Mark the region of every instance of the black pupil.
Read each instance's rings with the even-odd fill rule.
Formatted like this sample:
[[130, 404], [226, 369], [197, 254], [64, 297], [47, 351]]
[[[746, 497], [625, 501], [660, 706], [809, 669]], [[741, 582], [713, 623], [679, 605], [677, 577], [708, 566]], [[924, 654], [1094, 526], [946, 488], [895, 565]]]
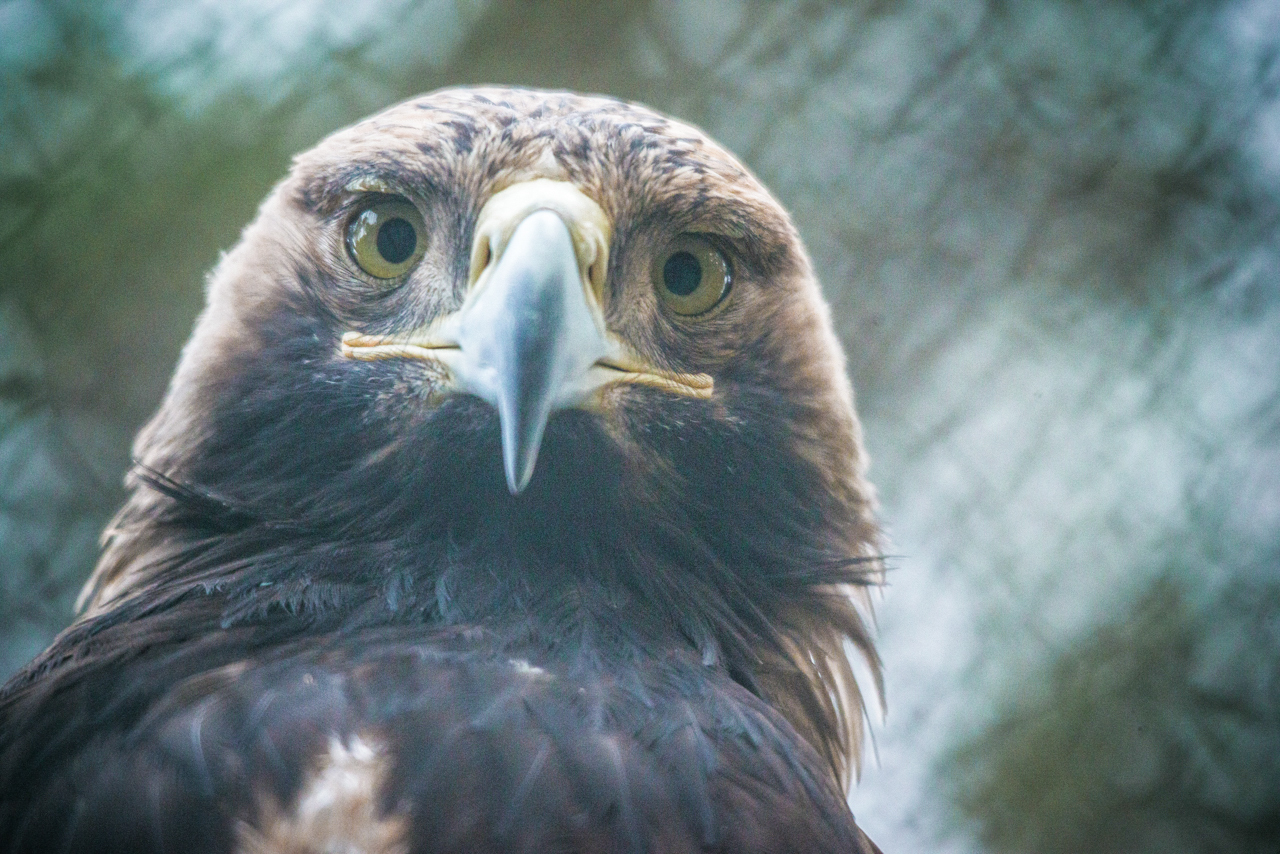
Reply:
[[397, 217], [389, 220], [381, 226], [377, 234], [376, 243], [378, 251], [387, 262], [393, 264], [401, 264], [413, 255], [417, 240], [414, 228], [408, 221], [402, 218]]
[[672, 293], [679, 296], [688, 296], [698, 289], [702, 279], [702, 269], [700, 263], [694, 255], [686, 251], [681, 251], [673, 254], [665, 263], [663, 267], [663, 285]]

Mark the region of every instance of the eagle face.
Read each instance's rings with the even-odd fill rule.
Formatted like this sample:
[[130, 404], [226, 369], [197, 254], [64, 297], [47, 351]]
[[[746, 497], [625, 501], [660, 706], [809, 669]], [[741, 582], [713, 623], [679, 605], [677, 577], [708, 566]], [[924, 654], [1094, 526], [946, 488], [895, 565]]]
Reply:
[[[232, 431], [209, 422], [223, 414], [239, 420], [253, 390], [234, 387], [236, 378], [260, 371], [258, 395], [274, 400], [291, 388], [302, 409], [324, 409], [325, 431], [297, 425], [312, 443], [318, 434], [341, 435], [346, 457], [383, 453], [402, 478], [410, 428], [434, 417], [449, 400], [470, 393], [497, 407], [510, 492], [528, 485], [549, 415], [575, 409], [589, 412], [639, 471], [662, 464], [628, 418], [639, 409], [647, 423], [657, 414], [749, 428], [750, 409], [785, 409], [787, 454], [809, 466], [822, 481], [810, 498], [858, 502], [856, 427], [841, 357], [800, 243], [784, 212], [735, 159], [693, 129], [606, 99], [478, 91], [442, 93], [397, 107], [335, 135], [303, 157], [214, 278], [207, 312], [188, 358], [179, 375], [189, 399], [151, 432], [142, 450], [166, 434], [203, 428], [221, 440]], [[533, 256], [541, 241], [534, 213], [560, 220], [562, 251]], [[558, 262], [556, 293], [531, 287], [513, 295], [509, 279], [550, 273]], [[277, 431], [278, 484], [295, 464]], [[208, 386], [193, 403], [194, 383]]]
[[85, 592], [88, 610], [80, 625], [120, 625], [198, 600], [213, 632], [275, 632], [270, 637], [412, 628], [422, 637], [445, 630], [481, 633], [486, 647], [555, 672], [615, 672], [685, 658], [756, 696], [785, 719], [837, 789], [856, 760], [862, 705], [845, 646], [876, 662], [869, 637], [848, 593], [876, 572], [877, 533], [843, 358], [803, 247], [784, 210], [736, 159], [697, 130], [642, 108], [605, 98], [509, 89], [445, 90], [407, 102], [334, 134], [296, 162], [210, 279], [207, 304], [160, 411], [137, 439], [130, 499], [108, 532], [107, 549]]

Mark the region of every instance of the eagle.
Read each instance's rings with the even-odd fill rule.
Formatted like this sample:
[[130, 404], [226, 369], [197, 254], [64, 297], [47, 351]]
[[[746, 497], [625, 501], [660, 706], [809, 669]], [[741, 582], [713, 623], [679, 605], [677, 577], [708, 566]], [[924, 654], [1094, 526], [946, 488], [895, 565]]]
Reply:
[[0, 692], [0, 848], [7, 852], [365, 852], [876, 852], [846, 804], [863, 734], [864, 702], [852, 661], [880, 683], [866, 599], [882, 578], [881, 537], [843, 353], [806, 252], [786, 211], [739, 160], [695, 128], [638, 105], [604, 97], [511, 88], [457, 88], [419, 96], [333, 134], [300, 156], [208, 279], [206, 303], [158, 412], [136, 438], [126, 503], [109, 526], [77, 620]]

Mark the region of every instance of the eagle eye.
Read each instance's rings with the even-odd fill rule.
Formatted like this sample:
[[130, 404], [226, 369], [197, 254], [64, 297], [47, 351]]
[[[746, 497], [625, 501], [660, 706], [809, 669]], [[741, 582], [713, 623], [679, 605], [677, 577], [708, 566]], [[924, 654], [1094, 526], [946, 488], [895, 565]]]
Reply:
[[346, 242], [349, 254], [363, 272], [376, 279], [383, 280], [395, 279], [407, 273], [424, 254], [426, 241], [425, 225], [417, 208], [405, 199], [396, 197], [380, 197], [361, 207], [348, 222]]
[[655, 259], [652, 275], [658, 294], [676, 314], [690, 316], [703, 314], [719, 304], [727, 293], [731, 282], [730, 266], [724, 255], [706, 239], [695, 235], [682, 235]]

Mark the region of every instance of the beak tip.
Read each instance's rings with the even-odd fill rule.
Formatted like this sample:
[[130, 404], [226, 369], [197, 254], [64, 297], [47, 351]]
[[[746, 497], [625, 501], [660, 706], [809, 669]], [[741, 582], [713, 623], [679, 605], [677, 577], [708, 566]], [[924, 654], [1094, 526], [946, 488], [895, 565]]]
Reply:
[[530, 481], [534, 471], [542, 436], [542, 429], [535, 430], [532, 435], [524, 434], [512, 428], [515, 419], [511, 414], [504, 411], [507, 407], [500, 406], [499, 410], [503, 419], [502, 453], [504, 473], [509, 492], [514, 496], [519, 495], [526, 487]]
[[517, 496], [526, 488], [531, 479], [534, 467], [531, 463], [524, 465], [521, 470], [517, 470], [517, 465], [504, 465], [507, 485], [511, 496]]

